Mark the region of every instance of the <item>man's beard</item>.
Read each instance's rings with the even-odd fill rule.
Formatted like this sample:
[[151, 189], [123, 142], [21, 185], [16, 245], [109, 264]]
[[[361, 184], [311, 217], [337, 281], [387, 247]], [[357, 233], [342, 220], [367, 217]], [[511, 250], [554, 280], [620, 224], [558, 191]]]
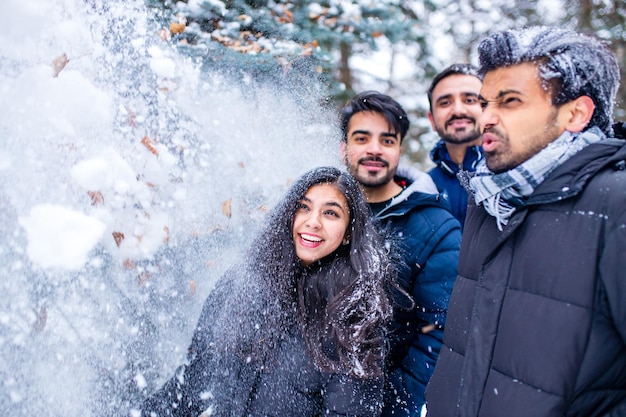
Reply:
[[481, 135], [480, 130], [476, 126], [476, 120], [470, 117], [460, 117], [454, 116], [445, 122], [445, 127], [452, 122], [452, 121], [462, 119], [471, 121], [475, 127], [473, 130], [459, 133], [461, 136], [454, 134], [450, 134], [443, 129], [437, 126], [436, 130], [439, 136], [444, 142], [452, 144], [463, 144], [472, 142], [477, 140]]
[[511, 145], [509, 136], [495, 127], [485, 130], [492, 133], [498, 137], [501, 143], [500, 150], [485, 154], [485, 162], [490, 171], [497, 174], [509, 171], [521, 165], [537, 154], [560, 135], [558, 123], [558, 110], [554, 110], [547, 120], [545, 131], [538, 135], [524, 138], [526, 145], [524, 149], [520, 152], [514, 153], [511, 150]]
[[473, 130], [466, 133], [462, 136], [453, 135], [445, 133], [443, 130], [437, 129], [437, 133], [444, 142], [454, 144], [462, 144], [469, 143], [475, 141], [480, 138], [481, 134], [479, 130]]
[[[346, 164], [349, 168], [349, 170], [352, 175], [362, 187], [369, 188], [378, 188], [384, 186], [394, 179], [395, 173], [395, 169], [391, 169], [389, 163], [379, 158], [363, 158], [359, 160], [355, 166], [349, 165], [346, 157]], [[368, 171], [364, 174], [359, 173], [359, 167], [362, 167], [361, 163], [368, 160], [379, 161], [387, 168], [387, 174], [381, 177], [375, 175], [371, 175]]]

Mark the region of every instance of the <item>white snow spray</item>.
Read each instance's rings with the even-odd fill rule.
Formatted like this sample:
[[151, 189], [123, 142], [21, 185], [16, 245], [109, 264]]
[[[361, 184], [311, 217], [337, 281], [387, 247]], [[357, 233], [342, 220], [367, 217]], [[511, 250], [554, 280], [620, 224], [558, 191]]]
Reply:
[[333, 112], [323, 106], [323, 89], [312, 81], [309, 89], [280, 87], [210, 72], [157, 35], [159, 28], [141, 0], [28, 0], [3, 0], [0, 6], [0, 172], [0, 408], [6, 416], [97, 416], [122, 415], [137, 398], [156, 389], [183, 360], [202, 304], [216, 278], [237, 260], [267, 213], [293, 179], [316, 165], [339, 165], [338, 136]]

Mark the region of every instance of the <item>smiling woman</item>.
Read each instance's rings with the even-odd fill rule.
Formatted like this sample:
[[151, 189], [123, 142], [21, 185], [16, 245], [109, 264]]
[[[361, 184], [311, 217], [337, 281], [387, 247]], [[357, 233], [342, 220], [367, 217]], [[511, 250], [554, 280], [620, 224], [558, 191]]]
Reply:
[[317, 260], [321, 259], [335, 251], [341, 244], [349, 244], [349, 237], [347, 231], [350, 214], [346, 199], [342, 192], [334, 184], [321, 184], [313, 186], [309, 189], [298, 206], [294, 218], [293, 233], [296, 255], [303, 265], [308, 265]]
[[378, 416], [382, 407], [384, 331], [391, 314], [387, 285], [393, 280], [388, 251], [371, 221], [369, 210], [355, 181], [350, 175], [335, 168], [323, 167], [308, 172], [295, 182], [270, 215], [265, 226], [251, 245], [243, 261], [225, 273], [207, 299], [190, 347], [188, 360], [162, 388], [143, 403], [141, 414], [146, 416], [250, 415], [299, 416]]

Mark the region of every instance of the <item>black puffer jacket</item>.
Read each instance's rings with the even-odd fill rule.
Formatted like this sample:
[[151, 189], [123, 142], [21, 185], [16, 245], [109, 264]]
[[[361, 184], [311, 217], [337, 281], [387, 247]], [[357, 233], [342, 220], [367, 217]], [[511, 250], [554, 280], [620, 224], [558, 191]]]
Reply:
[[557, 417], [626, 416], [626, 169], [626, 147], [623, 140], [605, 139], [584, 149], [558, 168], [537, 188], [524, 207], [516, 212], [502, 232], [497, 229], [495, 219], [470, 201], [459, 258], [459, 273], [450, 302], [443, 347], [426, 395], [429, 417], [477, 416], [486, 417]]
[[[315, 369], [295, 320], [288, 333], [282, 333], [280, 338], [259, 356], [254, 355], [242, 357], [240, 349], [224, 350], [223, 337], [218, 336], [229, 329], [218, 328], [219, 317], [240, 301], [239, 295], [243, 287], [256, 294], [255, 289], [240, 280], [241, 276], [235, 272], [235, 278], [229, 277], [221, 280], [206, 300], [189, 352], [189, 359], [161, 389], [143, 403], [142, 416], [198, 417], [203, 413], [214, 417], [237, 416], [374, 416], [379, 413], [382, 402], [382, 379], [359, 379], [340, 374], [328, 374]], [[258, 305], [248, 305], [248, 311], [263, 312], [262, 305], [272, 302], [259, 295], [250, 301]], [[258, 314], [253, 328], [263, 329], [265, 318]], [[233, 332], [241, 332], [241, 328], [232, 328]], [[242, 319], [242, 326], [247, 321], [250, 317]]]

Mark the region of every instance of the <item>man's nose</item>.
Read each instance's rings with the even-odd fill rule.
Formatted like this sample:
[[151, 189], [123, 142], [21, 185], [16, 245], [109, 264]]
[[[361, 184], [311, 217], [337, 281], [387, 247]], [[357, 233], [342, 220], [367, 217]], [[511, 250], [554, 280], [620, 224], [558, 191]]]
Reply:
[[368, 153], [375, 154], [377, 155], [382, 153], [381, 152], [382, 148], [380, 144], [380, 141], [376, 140], [374, 140], [369, 143], [367, 150]]
[[493, 106], [485, 106], [483, 110], [479, 119], [479, 121], [481, 128], [481, 132], [497, 124], [498, 122], [497, 112], [493, 110]]

